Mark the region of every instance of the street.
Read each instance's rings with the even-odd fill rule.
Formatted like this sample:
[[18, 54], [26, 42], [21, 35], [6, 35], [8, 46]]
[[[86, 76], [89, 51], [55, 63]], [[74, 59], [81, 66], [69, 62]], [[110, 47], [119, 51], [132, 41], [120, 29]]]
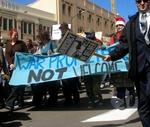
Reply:
[[[142, 127], [136, 107], [137, 107], [137, 98], [136, 100], [136, 104], [131, 109], [129, 106], [124, 110], [120, 111], [122, 110], [117, 109], [119, 106], [119, 99], [113, 96], [113, 88], [109, 88], [109, 86], [107, 86], [103, 89], [102, 90], [102, 94], [104, 101], [104, 105], [100, 106], [99, 107], [98, 102], [93, 109], [89, 109], [87, 108], [89, 101], [87, 96], [86, 94], [85, 87], [82, 83], [81, 91], [80, 89], [80, 95], [81, 101], [79, 104], [66, 107], [63, 106], [64, 100], [61, 89], [58, 97], [59, 105], [55, 107], [46, 107], [44, 104], [40, 110], [34, 109], [31, 105], [31, 103], [32, 97], [30, 93], [26, 93], [24, 97], [25, 99], [25, 106], [22, 110], [17, 108], [13, 113], [9, 113], [6, 109], [1, 109], [0, 112], [0, 127], [132, 127]], [[127, 95], [126, 99], [128, 104], [129, 99]]]

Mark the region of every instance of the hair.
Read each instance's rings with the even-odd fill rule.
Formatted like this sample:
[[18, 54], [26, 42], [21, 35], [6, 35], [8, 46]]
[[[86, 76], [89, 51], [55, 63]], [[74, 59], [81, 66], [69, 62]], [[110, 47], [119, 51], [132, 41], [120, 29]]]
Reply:
[[33, 43], [31, 42], [33, 41], [29, 38], [27, 38], [25, 39], [29, 41], [29, 44]]
[[45, 40], [49, 41], [50, 40], [50, 36], [48, 31], [42, 30], [41, 30], [39, 34], [39, 36], [38, 36], [41, 41]]
[[29, 47], [29, 49], [33, 47], [32, 40], [29, 38], [27, 38], [25, 39], [29, 41], [28, 49]]
[[10, 38], [14, 32], [19, 32], [15, 29], [13, 28], [9, 30], [8, 35]]

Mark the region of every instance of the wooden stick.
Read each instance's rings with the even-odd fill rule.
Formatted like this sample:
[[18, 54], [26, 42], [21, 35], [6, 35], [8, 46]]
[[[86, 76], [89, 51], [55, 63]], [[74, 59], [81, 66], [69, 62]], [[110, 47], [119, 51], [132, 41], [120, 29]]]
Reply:
[[94, 53], [94, 55], [99, 57], [103, 59], [105, 57], [100, 54]]

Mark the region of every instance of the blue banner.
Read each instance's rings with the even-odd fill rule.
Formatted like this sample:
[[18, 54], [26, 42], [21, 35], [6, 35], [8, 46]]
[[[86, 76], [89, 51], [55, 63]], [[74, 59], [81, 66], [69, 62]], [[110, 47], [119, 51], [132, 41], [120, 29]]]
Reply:
[[[51, 81], [65, 79], [74, 77], [79, 76], [92, 75], [97, 75], [102, 74], [107, 72], [110, 73], [123, 72], [127, 72], [128, 68], [128, 55], [123, 58], [117, 61], [111, 62], [106, 62], [104, 61], [100, 58], [96, 56], [92, 56], [90, 60], [87, 62], [83, 62], [65, 55], [60, 54], [56, 54], [49, 56], [34, 55], [30, 54], [17, 52], [15, 55], [15, 61], [14, 66], [15, 64], [15, 69], [10, 80], [10, 85], [21, 85], [37, 83]], [[110, 46], [105, 50], [98, 49], [97, 52], [98, 53], [105, 56], [106, 55], [112, 50], [113, 50], [116, 45], [117, 44]]]

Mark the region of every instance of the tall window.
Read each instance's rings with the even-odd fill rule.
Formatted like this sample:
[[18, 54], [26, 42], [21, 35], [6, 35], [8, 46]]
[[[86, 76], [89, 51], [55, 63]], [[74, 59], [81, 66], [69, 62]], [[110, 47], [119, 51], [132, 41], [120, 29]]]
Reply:
[[50, 32], [50, 27], [47, 27], [47, 31]]
[[79, 11], [78, 18], [79, 19], [81, 19], [81, 11]]
[[32, 24], [30, 23], [28, 23], [28, 34], [32, 34]]
[[9, 19], [9, 30], [13, 28], [13, 20], [11, 19]]
[[11, 30], [9, 29], [13, 28], [13, 19], [5, 18], [3, 18], [2, 22], [3, 20], [2, 25], [3, 30]]
[[104, 27], [107, 28], [107, 21], [104, 22]]
[[7, 18], [3, 18], [3, 30], [7, 30]]
[[43, 30], [46, 30], [46, 26], [43, 26]]
[[100, 24], [100, 19], [98, 17], [97, 22], [98, 27]]
[[28, 22], [24, 22], [23, 27], [24, 33], [27, 34], [32, 34], [32, 23]]
[[24, 22], [24, 33], [27, 33], [27, 24], [28, 23]]
[[71, 7], [69, 5], [68, 10], [68, 16], [71, 16]]
[[90, 24], [91, 22], [91, 16], [90, 14], [88, 19], [90, 20], [88, 20]]
[[65, 14], [65, 7], [66, 7], [64, 3], [62, 6], [62, 13]]

